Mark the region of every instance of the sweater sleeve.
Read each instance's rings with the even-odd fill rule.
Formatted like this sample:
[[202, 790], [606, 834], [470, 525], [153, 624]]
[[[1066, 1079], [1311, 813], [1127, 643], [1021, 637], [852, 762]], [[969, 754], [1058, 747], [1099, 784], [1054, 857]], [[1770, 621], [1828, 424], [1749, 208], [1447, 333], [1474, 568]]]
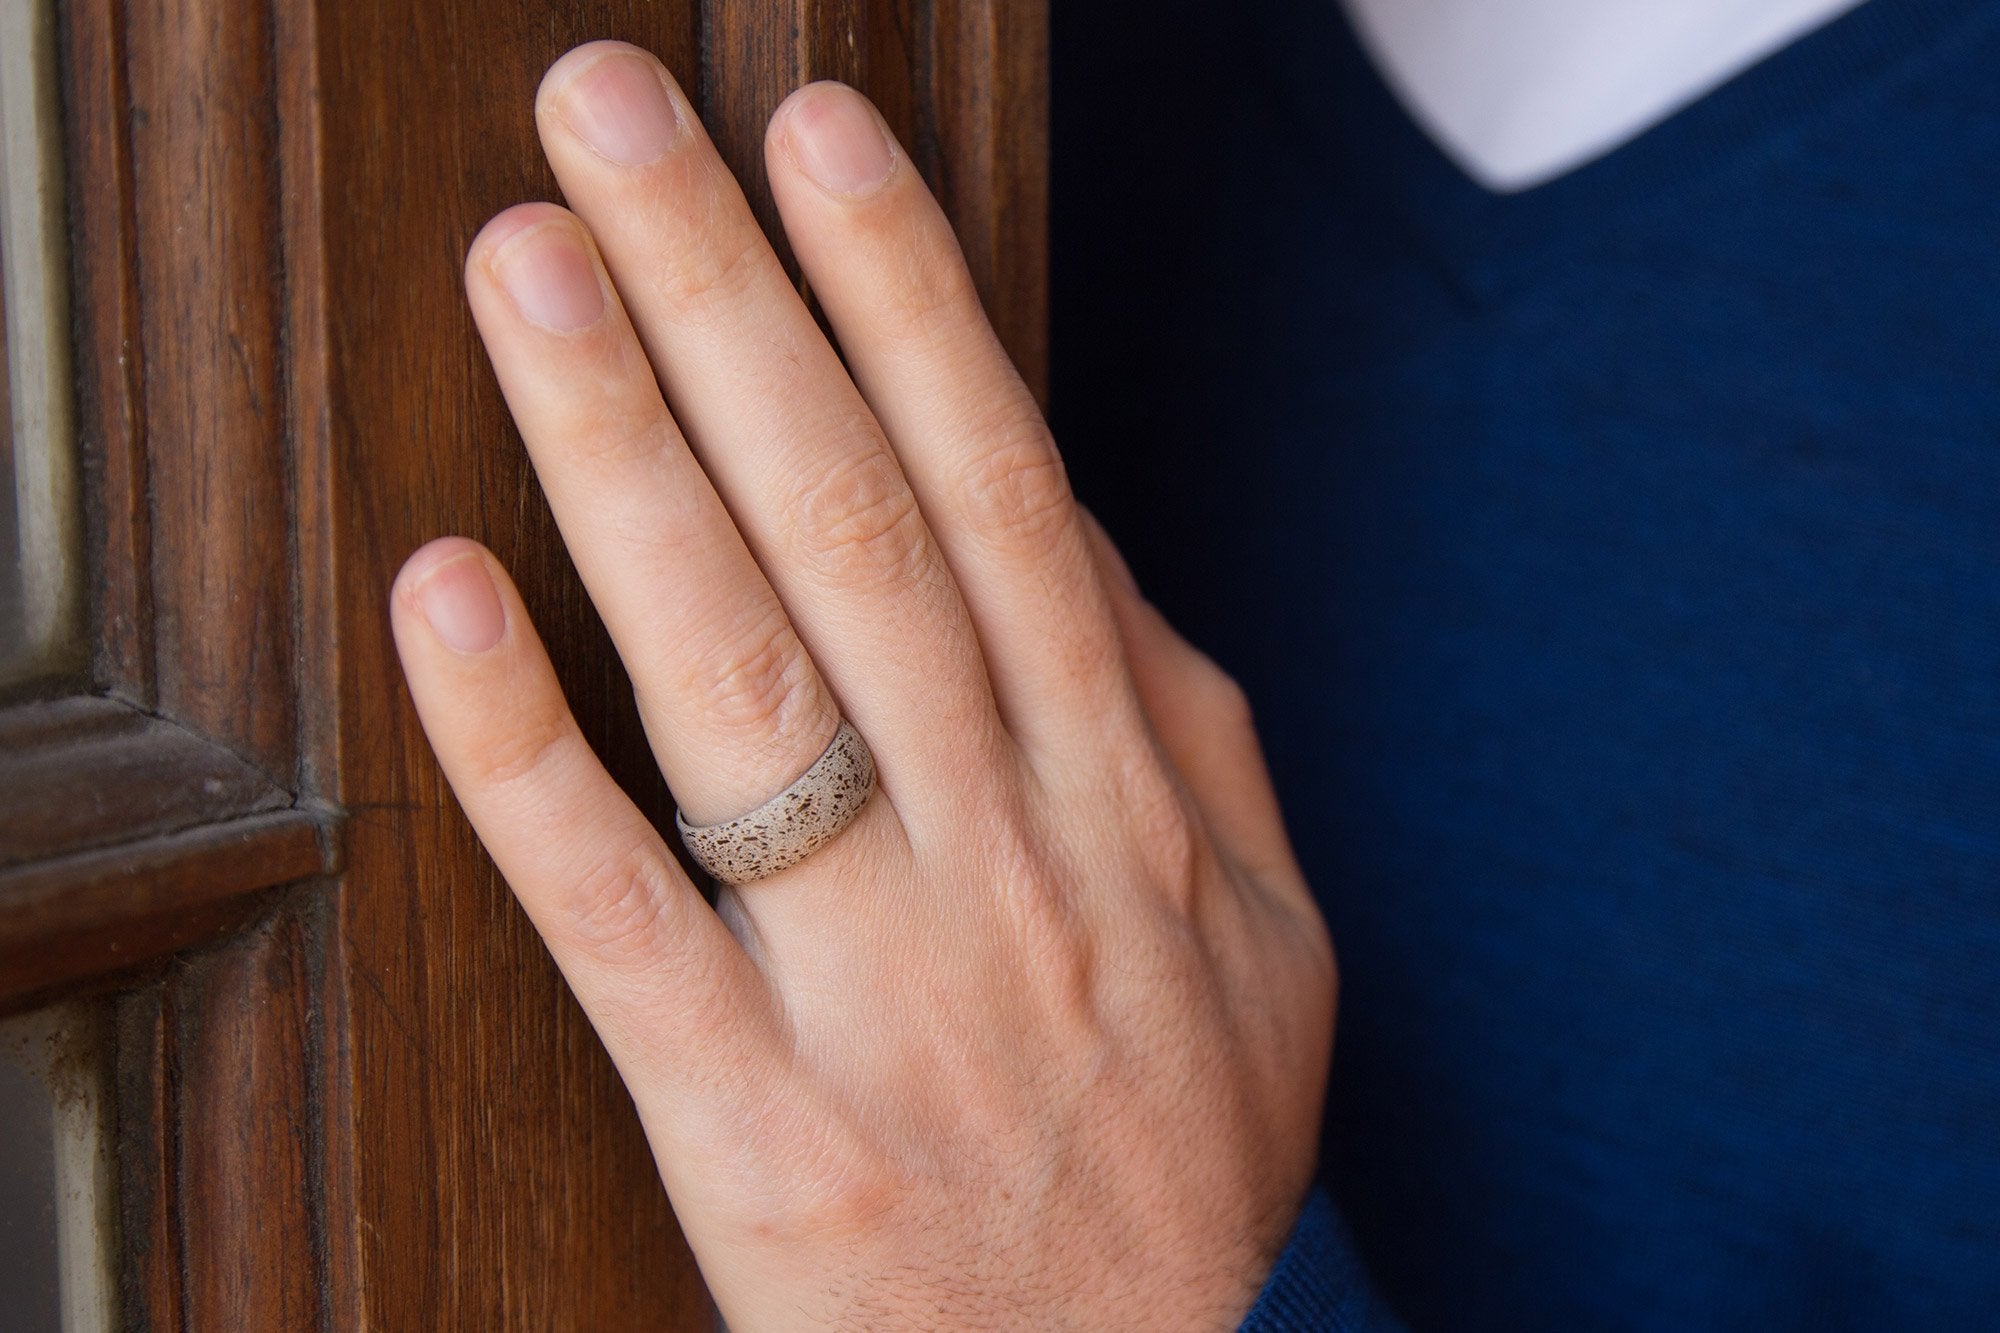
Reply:
[[1374, 1293], [1334, 1205], [1324, 1188], [1316, 1188], [1308, 1198], [1301, 1216], [1266, 1285], [1241, 1326], [1240, 1333], [1399, 1333], [1402, 1327]]

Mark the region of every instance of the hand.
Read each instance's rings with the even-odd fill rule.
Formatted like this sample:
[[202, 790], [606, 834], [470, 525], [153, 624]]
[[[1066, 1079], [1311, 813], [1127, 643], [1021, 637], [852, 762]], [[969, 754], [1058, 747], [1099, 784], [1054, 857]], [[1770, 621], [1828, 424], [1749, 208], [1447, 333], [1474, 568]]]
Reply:
[[1105, 537], [1072, 500], [1046, 425], [987, 324], [944, 216], [865, 100], [834, 83], [801, 89], [775, 114], [765, 153], [788, 236], [846, 356], [845, 368], [791, 285], [680, 91], [650, 55], [600, 42], [566, 54], [545, 77], [536, 108], [544, 147], [576, 215], [539, 203], [501, 213], [472, 245], [465, 282], [481, 333], [579, 572], [631, 673], [651, 748], [691, 823], [726, 821], [783, 790], [822, 753], [844, 715], [873, 746], [881, 786], [852, 826], [800, 864], [706, 901], [580, 736], [519, 597], [491, 554], [465, 539], [436, 540], [409, 559], [391, 596], [396, 641], [424, 726], [461, 804], [572, 985], [628, 1084], [687, 1238], [731, 1327], [1228, 1327], [1249, 1307], [1309, 1185], [1333, 1022], [1332, 950], [1287, 843], [1240, 691], [1141, 600]]

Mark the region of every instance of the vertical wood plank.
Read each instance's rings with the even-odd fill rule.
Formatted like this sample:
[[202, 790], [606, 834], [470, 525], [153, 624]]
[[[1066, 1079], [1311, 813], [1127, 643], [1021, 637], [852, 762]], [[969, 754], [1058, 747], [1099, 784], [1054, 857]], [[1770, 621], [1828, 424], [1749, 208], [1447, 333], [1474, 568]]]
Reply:
[[[327, 265], [324, 193], [328, 183], [322, 145], [320, 44], [316, 15], [311, 5], [278, 3], [273, 6], [275, 101], [282, 172], [278, 222], [285, 283], [283, 318], [284, 362], [301, 650], [297, 666], [300, 799], [329, 825], [335, 822], [345, 760], [340, 729], [339, 627], [333, 611], [340, 601], [332, 495], [327, 345], [329, 304], [339, 299]], [[362, 1328], [361, 1216], [358, 1210], [352, 1062], [338, 892], [295, 896], [304, 983], [313, 999], [306, 1015], [303, 1077], [309, 1090], [313, 1132], [305, 1160], [308, 1191], [317, 1204], [313, 1237], [325, 1330]]]
[[703, 0], [701, 107], [722, 155], [742, 181], [759, 220], [796, 276], [763, 174], [762, 140], [771, 113], [792, 88], [819, 78], [836, 78], [854, 84], [873, 98], [952, 218], [990, 317], [1029, 386], [1045, 402], [1047, 372], [1048, 0]]
[[119, 1218], [118, 1300], [124, 1323], [144, 1333], [178, 1333], [186, 1326], [178, 1213], [179, 1184], [175, 1105], [171, 1087], [175, 1057], [162, 984], [155, 982], [121, 994], [115, 1008], [114, 1128]]
[[971, 271], [996, 329], [1028, 385], [1047, 403], [1048, 0], [932, 0], [934, 60], [930, 91], [934, 103], [939, 147], [934, 188], [959, 234]]
[[813, 0], [700, 0], [701, 62], [697, 72], [671, 67], [697, 103], [704, 125], [723, 159], [742, 184], [756, 217], [796, 280], [797, 268], [783, 242], [774, 203], [764, 179], [762, 148], [766, 123], [784, 92], [802, 82], [803, 54], [808, 44], [802, 22]]
[[927, 180], [933, 178], [937, 162], [931, 87], [932, 71], [931, 0], [867, 0], [864, 27], [864, 56], [857, 86], [871, 98]]
[[128, 93], [123, 32], [113, 0], [76, 0], [61, 7], [72, 271], [77, 383], [77, 438], [87, 496], [85, 555], [95, 631], [94, 684], [136, 704], [151, 704], [153, 697], [149, 516], [141, 415], [144, 374], [133, 236], [133, 180], [127, 126]]
[[307, 1330], [324, 1327], [322, 1250], [317, 1233], [322, 1212], [309, 1161], [318, 1111], [310, 1079], [310, 972], [299, 925], [283, 911], [250, 933], [176, 968], [171, 980], [176, 1063], [174, 1115], [179, 1127], [179, 1222], [186, 1320], [191, 1329], [229, 1328]]
[[864, 83], [872, 8], [867, 0], [701, 0], [701, 62], [697, 72], [673, 67], [696, 100], [705, 125], [724, 160], [742, 183], [754, 213], [789, 271], [798, 275], [765, 176], [762, 149], [767, 125], [778, 104], [795, 88], [817, 79], [838, 79], [858, 86]]
[[[628, 1103], [601, 1048], [444, 788], [401, 688], [381, 600], [403, 556], [429, 537], [456, 531], [487, 541], [516, 574], [587, 734], [637, 799], [664, 824], [670, 812], [614, 656], [572, 573], [473, 335], [456, 278], [465, 243], [495, 209], [555, 192], [535, 143], [530, 103], [545, 64], [577, 41], [610, 35], [651, 47], [682, 75], [769, 224], [760, 145], [768, 113], [797, 82], [828, 75], [869, 87], [937, 168], [954, 218], [975, 224], [974, 264], [1014, 347], [1034, 349], [1039, 306], [1040, 44], [1001, 60], [966, 45], [1012, 39], [1018, 21], [917, 0], [588, 0], [555, 9], [529, 0], [437, 0], [420, 7], [360, 0], [278, 17], [285, 273], [294, 288], [283, 305], [302, 596], [305, 765], [320, 798], [345, 809], [343, 882], [325, 924], [324, 1201], [333, 1228], [320, 1242], [331, 1289], [324, 1316], [334, 1323], [527, 1328], [708, 1327], [711, 1315]], [[1019, 269], [1002, 268], [1011, 235], [1033, 248]], [[981, 100], [1034, 97], [1032, 108]]]
[[243, 0], [130, 0], [127, 38], [135, 208], [151, 224], [139, 228], [140, 323], [147, 350], [143, 395], [149, 484], [156, 522], [151, 567], [159, 706], [164, 712], [254, 761], [288, 786], [293, 781], [295, 733], [292, 699], [293, 608], [289, 554], [281, 540], [289, 515], [280, 355], [282, 271], [276, 248], [276, 158], [269, 12]]
[[452, 531], [488, 542], [516, 575], [586, 732], [648, 809], [666, 811], [623, 675], [570, 567], [474, 335], [458, 281], [463, 250], [488, 216], [511, 203], [557, 195], [537, 144], [531, 102], [543, 69], [573, 43], [602, 36], [634, 40], [686, 71], [699, 57], [693, 3], [597, 0], [554, 6], [529, 0], [345, 0], [313, 10], [314, 71], [286, 95], [290, 113], [318, 117], [315, 177], [287, 185], [317, 193], [290, 224], [317, 237], [327, 299], [318, 311], [294, 306], [294, 354], [295, 430], [325, 443], [301, 448], [299, 495], [316, 506], [300, 532], [323, 550], [301, 550], [307, 642], [324, 651], [324, 703], [304, 720], [324, 798], [345, 808], [343, 883], [328, 926], [329, 1152], [346, 1153], [352, 1234], [328, 1237], [333, 1280], [353, 1294], [349, 1326], [543, 1329], [708, 1328], [710, 1311], [622, 1085], [535, 935], [482, 854], [442, 782], [406, 699], [388, 631], [384, 598], [397, 566], [422, 541]]

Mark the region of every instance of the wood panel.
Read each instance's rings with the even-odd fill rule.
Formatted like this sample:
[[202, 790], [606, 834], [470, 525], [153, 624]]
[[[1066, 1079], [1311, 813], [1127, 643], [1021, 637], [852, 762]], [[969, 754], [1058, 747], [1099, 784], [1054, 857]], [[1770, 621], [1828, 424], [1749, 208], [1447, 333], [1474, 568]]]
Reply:
[[[245, 920], [261, 891], [326, 869], [325, 810], [300, 805], [294, 770], [290, 529], [283, 436], [272, 415], [283, 348], [267, 317], [283, 281], [269, 261], [275, 241], [265, 200], [279, 163], [260, 147], [271, 123], [269, 31], [206, 2], [161, 0], [124, 11], [112, 0], [71, 0], [59, 12], [80, 445], [86, 496], [88, 583], [96, 639], [88, 694], [18, 704], [0, 713], [0, 1007], [17, 1007], [66, 988], [101, 985]], [[143, 170], [134, 170], [133, 134], [147, 151]]]
[[294, 646], [296, 612], [283, 330], [289, 270], [281, 261], [274, 36], [270, 10], [242, 0], [68, 0], [60, 6], [78, 402], [94, 649], [88, 695], [16, 706], [0, 718], [0, 1010], [120, 984], [115, 1145], [122, 1216], [118, 1286], [123, 1325], [140, 1328], [311, 1326], [328, 1302], [324, 1148], [320, 1024], [325, 882], [286, 895], [273, 889], [332, 870], [331, 810], [300, 785]]
[[753, 210], [796, 280], [798, 270], [790, 255], [764, 175], [762, 147], [770, 115], [791, 90], [815, 79], [838, 79], [858, 85], [863, 82], [870, 8], [863, 0], [701, 0], [701, 63], [695, 70], [676, 70], [702, 107], [704, 122], [722, 157], [743, 184]]
[[298, 913], [280, 912], [246, 935], [178, 967], [168, 980], [169, 1018], [175, 1025], [174, 1115], [178, 1118], [180, 1252], [186, 1256], [183, 1297], [188, 1328], [299, 1330], [326, 1326], [324, 1252], [316, 1234], [324, 1219], [316, 1192], [319, 1102], [313, 1094], [316, 1072], [308, 1055], [315, 1039], [311, 971]]
[[482, 222], [507, 204], [557, 193], [537, 148], [531, 102], [542, 71], [568, 46], [598, 36], [646, 44], [682, 71], [695, 66], [699, 35], [690, 5], [588, 1], [567, 5], [361, 0], [316, 9], [317, 98], [284, 107], [285, 118], [318, 111], [317, 227], [327, 277], [322, 364], [293, 373], [294, 385], [321, 384], [322, 399], [299, 407], [302, 429], [325, 429], [324, 474], [300, 486], [322, 495], [332, 597], [309, 611], [309, 641], [340, 645], [327, 695], [338, 756], [327, 797], [345, 809], [345, 874], [331, 930], [340, 947], [327, 1004], [342, 1020], [328, 1044], [344, 1053], [341, 1123], [332, 1126], [353, 1194], [334, 1282], [349, 1284], [359, 1324], [390, 1327], [595, 1329], [708, 1327], [707, 1304], [625, 1093], [585, 1020], [448, 795], [409, 708], [386, 627], [386, 591], [401, 560], [427, 538], [454, 531], [486, 541], [515, 572], [591, 737], [654, 812], [665, 809], [622, 675], [575, 579], [473, 334], [458, 281], [462, 254]]
[[763, 173], [762, 141], [770, 115], [792, 88], [816, 79], [839, 79], [861, 88], [874, 100], [957, 228], [979, 291], [1007, 349], [1038, 398], [1046, 402], [1048, 69], [1048, 0], [702, 0], [703, 36], [700, 86], [706, 123], [723, 156], [744, 183], [753, 208], [796, 277]]
[[65, 989], [103, 986], [144, 965], [216, 938], [257, 911], [257, 896], [270, 886], [318, 874], [325, 865], [322, 827], [301, 811], [283, 810], [32, 863], [0, 873], [0, 1013], [30, 1006]]
[[143, 403], [152, 522], [151, 565], [158, 706], [165, 713], [245, 756], [290, 786], [295, 770], [296, 730], [292, 704], [294, 623], [280, 316], [284, 281], [275, 222], [281, 174], [275, 132], [271, 18], [264, 5], [236, 0], [132, 0], [125, 32], [137, 239], [140, 322], [146, 357]]
[[146, 494], [142, 388], [146, 368], [140, 332], [124, 30], [109, 0], [78, 0], [61, 9], [75, 346], [78, 399], [75, 419], [85, 495], [85, 553], [94, 637], [93, 681], [99, 689], [146, 707], [154, 701], [151, 608], [150, 510]]
[[151, 1330], [351, 1328], [336, 1321], [321, 1229], [327, 1216], [319, 1049], [324, 1032], [312, 974], [319, 895], [303, 890], [219, 945], [181, 957], [159, 980], [129, 991], [117, 1002], [116, 1035], [119, 1210], [126, 1259], [119, 1284], [125, 1326]]
[[117, 1178], [121, 1260], [117, 1277], [118, 1303], [124, 1325], [144, 1333], [179, 1333], [184, 1328], [183, 1257], [178, 1226], [180, 1174], [178, 1170], [177, 1113], [172, 1087], [175, 1060], [162, 983], [154, 982], [120, 994], [115, 1009], [114, 1156]]
[[293, 797], [241, 757], [177, 725], [115, 701], [85, 696], [22, 706], [0, 714], [0, 790], [20, 793], [21, 799], [0, 805], [0, 884], [6, 868], [89, 850], [98, 846], [173, 833], [196, 825], [291, 806]]
[[958, 233], [978, 289], [1001, 338], [1032, 390], [1047, 405], [1048, 0], [934, 0], [931, 22], [933, 60], [925, 86], [937, 135], [930, 178]]

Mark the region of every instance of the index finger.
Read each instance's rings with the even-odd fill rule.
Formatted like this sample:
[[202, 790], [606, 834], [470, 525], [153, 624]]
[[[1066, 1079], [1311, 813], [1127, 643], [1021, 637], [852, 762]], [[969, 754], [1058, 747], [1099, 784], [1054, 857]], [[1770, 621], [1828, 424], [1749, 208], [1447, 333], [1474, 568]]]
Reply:
[[508, 884], [533, 922], [641, 1104], [674, 1114], [711, 1113], [715, 1093], [729, 1103], [748, 1094], [757, 1071], [776, 1068], [772, 1000], [756, 966], [680, 869], [655, 829], [606, 772], [575, 723], [518, 594], [488, 551], [465, 539], [445, 538], [428, 544], [407, 561], [390, 596], [395, 640], [422, 724], [457, 798]]

